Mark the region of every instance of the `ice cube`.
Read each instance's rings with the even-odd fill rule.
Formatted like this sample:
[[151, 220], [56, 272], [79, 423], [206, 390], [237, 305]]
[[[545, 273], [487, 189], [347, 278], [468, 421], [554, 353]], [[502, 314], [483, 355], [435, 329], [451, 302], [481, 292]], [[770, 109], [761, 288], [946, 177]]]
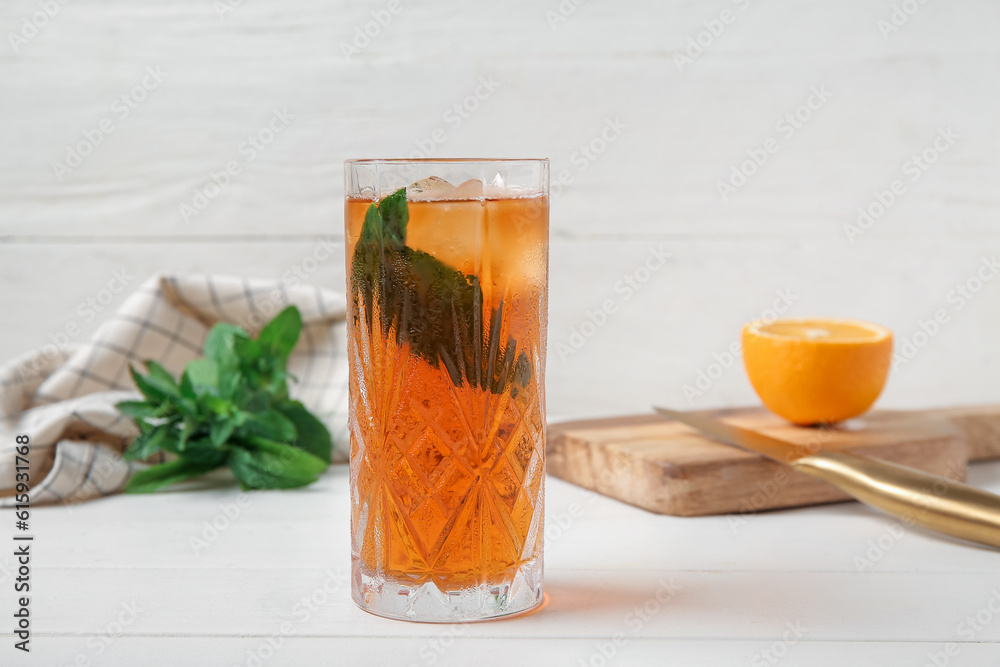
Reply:
[[447, 194], [447, 199], [458, 200], [469, 200], [482, 199], [484, 190], [482, 181], [475, 179], [470, 179], [455, 187], [451, 192]]
[[433, 200], [445, 198], [442, 195], [454, 189], [453, 185], [444, 179], [435, 176], [431, 176], [417, 181], [406, 187], [407, 198], [414, 201], [427, 200]]
[[436, 176], [432, 176], [416, 182], [407, 187], [407, 197], [412, 201], [454, 201], [481, 200], [483, 196], [483, 183], [477, 179], [470, 179], [457, 186], [453, 186], [447, 181]]
[[484, 193], [487, 197], [496, 198], [501, 197], [507, 193], [507, 187], [503, 177], [500, 173], [497, 173], [492, 180], [489, 185], [486, 186]]

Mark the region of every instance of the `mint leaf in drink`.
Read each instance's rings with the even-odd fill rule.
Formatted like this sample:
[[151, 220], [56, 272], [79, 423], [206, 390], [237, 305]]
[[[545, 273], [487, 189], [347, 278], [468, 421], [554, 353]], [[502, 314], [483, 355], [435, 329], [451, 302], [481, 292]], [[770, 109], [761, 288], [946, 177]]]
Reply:
[[377, 310], [381, 332], [397, 331], [398, 343], [405, 343], [435, 369], [443, 365], [456, 387], [465, 383], [501, 394], [513, 383], [524, 389], [531, 379], [530, 361], [523, 352], [517, 353], [517, 342], [512, 339], [500, 340], [504, 303], [493, 310], [488, 334], [483, 327], [483, 292], [477, 276], [464, 274], [428, 253], [405, 246], [405, 237], [408, 215], [405, 189], [399, 189], [379, 202], [370, 205], [351, 262], [351, 294], [357, 314], [362, 309], [368, 330], [372, 330]]
[[[132, 368], [132, 376], [145, 400], [118, 403], [119, 412], [134, 419], [141, 432], [124, 455], [128, 460], [144, 460], [163, 451], [178, 458], [135, 474], [125, 489], [129, 492], [148, 492], [201, 474], [228, 464], [244, 488], [291, 488], [311, 483], [330, 462], [333, 442], [326, 427], [300, 403], [287, 397], [287, 359], [297, 342], [302, 328], [301, 315], [293, 305], [280, 313], [253, 339], [244, 329], [228, 324], [217, 324], [207, 335], [204, 350], [206, 357], [187, 363], [179, 382], [156, 361], [147, 362], [148, 376]], [[276, 455], [292, 461], [277, 467], [271, 465]]]
[[386, 238], [390, 239], [394, 244], [403, 245], [405, 242], [408, 219], [408, 209], [405, 189], [400, 189], [383, 199], [377, 206], [382, 222]]
[[367, 211], [360, 238], [361, 242], [382, 245], [387, 243], [401, 247], [405, 243], [406, 229], [408, 221], [408, 208], [406, 200], [406, 191], [404, 187], [394, 192], [376, 204], [372, 204]]

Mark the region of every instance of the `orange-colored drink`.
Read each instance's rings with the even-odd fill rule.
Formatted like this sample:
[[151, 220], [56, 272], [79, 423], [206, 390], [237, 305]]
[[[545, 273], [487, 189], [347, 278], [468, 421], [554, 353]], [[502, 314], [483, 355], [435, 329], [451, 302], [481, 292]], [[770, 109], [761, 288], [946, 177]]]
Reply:
[[455, 620], [505, 615], [532, 607], [541, 600], [542, 496], [544, 477], [544, 386], [547, 267], [548, 201], [545, 195], [499, 198], [446, 199], [412, 190], [380, 201], [349, 197], [346, 203], [349, 323], [352, 525], [355, 599], [362, 607], [383, 615], [418, 620]]

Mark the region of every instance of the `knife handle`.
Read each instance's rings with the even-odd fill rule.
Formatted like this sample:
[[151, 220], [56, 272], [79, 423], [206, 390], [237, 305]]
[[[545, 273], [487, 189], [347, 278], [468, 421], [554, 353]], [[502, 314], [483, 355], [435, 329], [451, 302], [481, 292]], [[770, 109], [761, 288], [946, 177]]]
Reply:
[[899, 518], [905, 523], [913, 523], [935, 531], [993, 547], [1000, 547], [1000, 497], [964, 484], [908, 467], [873, 458], [861, 457], [840, 451], [822, 451], [791, 462], [795, 469], [827, 481], [864, 503]]

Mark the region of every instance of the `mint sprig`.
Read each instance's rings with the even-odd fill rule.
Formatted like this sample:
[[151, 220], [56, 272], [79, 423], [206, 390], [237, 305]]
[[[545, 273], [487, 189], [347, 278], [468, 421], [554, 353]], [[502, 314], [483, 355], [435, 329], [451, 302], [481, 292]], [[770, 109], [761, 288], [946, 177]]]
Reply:
[[230, 467], [243, 489], [295, 488], [312, 483], [331, 461], [332, 439], [326, 427], [299, 402], [289, 399], [287, 361], [302, 331], [300, 311], [292, 305], [281, 312], [253, 339], [242, 327], [218, 323], [210, 330], [204, 345], [205, 358], [189, 362], [178, 381], [156, 361], [146, 361], [147, 376], [131, 368], [133, 380], [145, 400], [118, 402], [117, 410], [134, 419], [141, 432], [124, 455], [128, 460], [143, 460], [162, 451], [174, 454], [177, 459], [134, 473], [126, 487], [127, 492], [144, 493], [199, 476], [222, 466]]
[[356, 318], [364, 316], [368, 331], [373, 331], [376, 315], [383, 335], [394, 331], [399, 344], [406, 343], [434, 368], [445, 367], [454, 386], [461, 386], [465, 383], [497, 393], [503, 393], [514, 384], [514, 394], [530, 382], [531, 366], [528, 358], [513, 339], [500, 340], [504, 309], [503, 300], [492, 310], [488, 326], [483, 321], [484, 296], [478, 277], [464, 274], [428, 253], [405, 246], [408, 211], [405, 189], [399, 189], [368, 208], [351, 263], [351, 294]]

